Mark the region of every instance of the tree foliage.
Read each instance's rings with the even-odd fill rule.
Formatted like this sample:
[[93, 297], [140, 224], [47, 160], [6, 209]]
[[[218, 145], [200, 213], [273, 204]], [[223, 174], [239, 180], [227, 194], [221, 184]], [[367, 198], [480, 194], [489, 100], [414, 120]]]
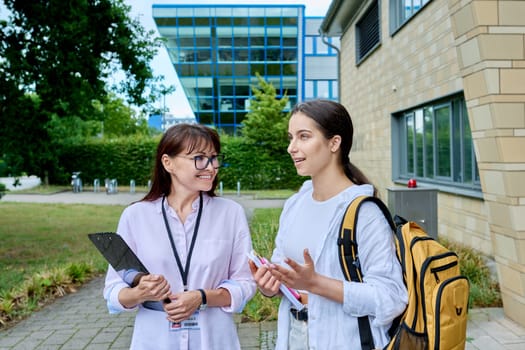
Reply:
[[279, 99], [277, 98], [276, 89], [272, 84], [267, 82], [259, 75], [257, 75], [258, 81], [258, 86], [253, 86], [252, 89], [254, 96], [250, 102], [250, 110], [243, 121], [242, 135], [247, 141], [264, 147], [271, 153], [275, 152], [280, 153], [285, 152], [287, 141], [287, 132], [288, 114], [284, 111], [289, 99], [286, 95]]
[[41, 97], [43, 110], [56, 113], [60, 116], [67, 114], [80, 116], [91, 110], [91, 100], [103, 101], [106, 95], [105, 80], [119, 68], [125, 73], [126, 79], [121, 87], [128, 95], [131, 102], [141, 105], [145, 102], [142, 95], [149, 80], [153, 78], [149, 63], [155, 55], [159, 41], [152, 39], [154, 32], [146, 32], [137, 20], [128, 18], [130, 7], [124, 4], [124, 0], [71, 0], [66, 2], [59, 0], [26, 1], [22, 0], [3, 0], [11, 13], [10, 21], [2, 26], [2, 56], [6, 58], [2, 69], [7, 76], [14, 80], [26, 91], [33, 91]]
[[130, 9], [122, 0], [39, 0], [33, 1], [19, 0], [3, 0], [10, 13], [8, 21], [0, 21], [0, 156], [6, 160], [15, 173], [22, 170], [42, 176], [45, 171], [54, 167], [57, 138], [65, 132], [69, 136], [82, 135], [99, 126], [107, 114], [101, 113], [96, 103], [112, 105], [108, 92], [107, 79], [118, 71], [123, 72], [125, 77], [116, 91], [126, 96], [127, 102], [139, 106], [144, 104], [147, 98], [144, 94], [148, 85], [154, 78], [149, 64], [161, 43], [160, 39], [154, 38], [154, 31], [147, 32], [137, 20], [128, 17]]

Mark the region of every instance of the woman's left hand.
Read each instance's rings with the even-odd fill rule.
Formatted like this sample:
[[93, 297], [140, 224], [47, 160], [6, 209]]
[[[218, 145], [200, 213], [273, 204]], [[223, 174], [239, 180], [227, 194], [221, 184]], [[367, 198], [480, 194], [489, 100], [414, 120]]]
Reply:
[[200, 292], [197, 290], [193, 290], [191, 291], [186, 291], [181, 293], [175, 294], [170, 295], [171, 303], [164, 303], [164, 310], [166, 311], [168, 320], [174, 322], [180, 322], [185, 320], [189, 318], [199, 307], [201, 305], [202, 299]]
[[308, 249], [304, 249], [303, 253], [304, 259], [304, 264], [300, 264], [290, 258], [286, 258], [285, 261], [292, 269], [288, 269], [280, 265], [272, 264], [270, 270], [273, 276], [288, 287], [301, 290], [310, 290], [318, 275], [315, 270], [313, 260], [310, 255]]

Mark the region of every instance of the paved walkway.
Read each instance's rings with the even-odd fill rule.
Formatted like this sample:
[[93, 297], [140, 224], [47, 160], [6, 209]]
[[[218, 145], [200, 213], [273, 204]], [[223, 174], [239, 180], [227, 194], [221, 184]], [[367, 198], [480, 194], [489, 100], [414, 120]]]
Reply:
[[[6, 331], [0, 331], [0, 349], [39, 350], [48, 350], [63, 349], [74, 350], [129, 349], [135, 312], [112, 315], [108, 313], [102, 294], [103, 284], [103, 278], [99, 277], [84, 285], [77, 293], [64, 296], [52, 304], [33, 314], [27, 319]], [[275, 336], [275, 322], [263, 323], [238, 323], [238, 330], [243, 350], [273, 349]]]
[[[37, 350], [80, 349], [85, 350], [128, 349], [133, 325], [133, 313], [109, 315], [102, 297], [103, 278], [96, 278], [82, 287], [77, 293], [68, 295], [37, 312], [10, 329], [0, 331], [0, 350]], [[467, 350], [525, 350], [525, 328], [506, 318], [502, 308], [470, 309], [467, 333]], [[112, 195], [88, 192], [77, 193], [66, 192], [52, 195], [8, 194], [1, 201], [53, 203], [128, 204], [141, 198], [142, 194], [119, 193]], [[276, 322], [250, 323], [242, 323], [238, 322], [238, 330], [243, 350], [273, 349], [276, 333]], [[282, 206], [283, 200], [254, 200], [250, 197], [230, 197], [242, 204], [250, 216], [254, 208]]]

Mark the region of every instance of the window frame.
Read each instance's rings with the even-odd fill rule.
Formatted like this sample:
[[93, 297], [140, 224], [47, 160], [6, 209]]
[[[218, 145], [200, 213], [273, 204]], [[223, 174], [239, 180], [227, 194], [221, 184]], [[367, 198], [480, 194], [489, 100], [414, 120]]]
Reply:
[[[421, 11], [430, 3], [433, 1], [431, 0], [389, 0], [389, 27], [390, 35], [393, 36]], [[405, 5], [407, 1], [410, 1], [413, 5], [415, 1], [420, 3], [419, 8], [415, 9], [415, 5], [411, 6], [410, 14], [406, 14], [406, 9]]]
[[[367, 8], [363, 13], [355, 24], [355, 47], [356, 65], [360, 64], [376, 50], [381, 44], [382, 37], [381, 34], [381, 0], [374, 0], [370, 2]], [[377, 30], [372, 33], [364, 30], [370, 29], [361, 25], [367, 20], [372, 19], [371, 12], [375, 9], [377, 10], [377, 16], [373, 18], [373, 19], [377, 20]], [[377, 41], [372, 44], [371, 46], [367, 47], [366, 52], [361, 52], [361, 44], [364, 40], [369, 39], [373, 35], [377, 35]]]
[[[480, 198], [482, 194], [478, 168], [469, 124], [465, 99], [462, 93], [458, 93], [404, 110], [392, 113], [392, 179], [394, 183], [405, 184], [408, 179], [415, 178], [420, 184], [436, 186], [442, 191], [454, 193], [461, 193], [465, 195]], [[438, 112], [448, 108], [448, 118], [446, 114], [440, 114], [447, 126], [445, 130], [446, 137], [443, 141], [443, 134], [438, 138]], [[447, 150], [444, 164], [448, 164], [448, 173], [441, 173], [439, 163], [439, 146], [443, 150]]]

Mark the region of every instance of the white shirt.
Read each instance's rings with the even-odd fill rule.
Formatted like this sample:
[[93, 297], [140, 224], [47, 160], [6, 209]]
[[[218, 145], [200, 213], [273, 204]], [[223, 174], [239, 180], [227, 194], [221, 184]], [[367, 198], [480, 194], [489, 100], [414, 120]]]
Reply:
[[329, 224], [337, 206], [340, 200], [338, 195], [324, 201], [317, 201], [310, 196], [304, 196], [300, 210], [293, 212], [296, 216], [287, 220], [294, 220], [294, 230], [289, 231], [287, 235], [282, 235], [282, 245], [283, 255], [288, 257], [299, 263], [304, 263], [304, 259], [303, 252], [306, 247], [309, 251], [311, 255], [316, 254], [316, 250], [319, 248], [322, 237], [326, 236], [329, 228]]
[[[226, 288], [231, 296], [231, 307], [209, 307], [200, 313], [199, 320], [200, 330], [186, 330], [170, 331], [165, 312], [147, 309], [140, 305], [136, 316], [131, 345], [131, 349], [153, 349], [157, 350], [170, 349], [241, 349], [232, 313], [240, 313], [246, 304], [254, 295], [256, 287], [250, 272], [246, 254], [252, 247], [249, 230], [244, 210], [238, 203], [228, 199], [204, 195], [202, 215], [188, 274], [188, 290]], [[138, 202], [126, 208], [120, 218], [117, 233], [121, 235], [145, 266], [150, 273], [164, 275], [174, 293], [183, 291], [183, 283], [168, 236], [161, 211], [161, 199], [151, 202]], [[193, 211], [187, 218], [183, 225], [173, 210], [165, 204], [166, 211], [176, 248], [184, 267], [186, 263], [187, 254], [195, 224], [199, 198], [193, 204]], [[127, 311], [118, 301], [118, 292], [128, 286], [110, 266], [107, 273], [104, 294], [110, 314]]]
[[[393, 234], [386, 220], [379, 209], [372, 203], [365, 203], [360, 210], [357, 226], [357, 238], [361, 266], [364, 277], [364, 283], [345, 281], [339, 261], [337, 241], [342, 217], [348, 204], [359, 195], [373, 195], [372, 185], [353, 185], [340, 194], [337, 207], [329, 223], [329, 230], [320, 238], [316, 253], [312, 255], [316, 271], [323, 275], [344, 281], [344, 303], [342, 304], [314, 294], [309, 294], [308, 303], [308, 329], [310, 349], [361, 349], [360, 340], [357, 322], [357, 316], [369, 315], [376, 348], [382, 348], [389, 340], [387, 332], [394, 318], [404, 310], [408, 301], [407, 291], [402, 278], [401, 267], [396, 257]], [[297, 216], [306, 198], [311, 197], [313, 189], [309, 179], [297, 193], [288, 199], [284, 206], [276, 239], [276, 246], [272, 258], [272, 262], [281, 263], [285, 258], [283, 246], [285, 238], [296, 229], [296, 222], [291, 219]], [[287, 349], [290, 312], [290, 304], [284, 297], [280, 305], [278, 319], [278, 335], [276, 349], [281, 350]]]

